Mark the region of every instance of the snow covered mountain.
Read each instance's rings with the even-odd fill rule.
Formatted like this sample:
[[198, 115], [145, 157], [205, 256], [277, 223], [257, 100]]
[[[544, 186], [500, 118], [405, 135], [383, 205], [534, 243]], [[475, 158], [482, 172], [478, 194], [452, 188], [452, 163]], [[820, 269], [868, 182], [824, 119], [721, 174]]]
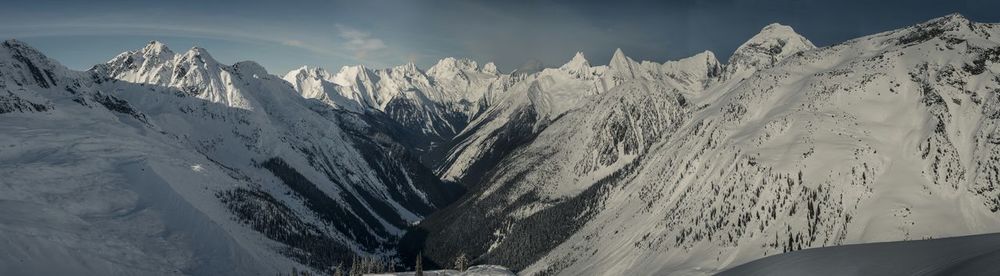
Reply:
[[304, 98], [287, 83], [249, 60], [229, 66], [217, 63], [203, 48], [193, 48], [179, 55], [156, 41], [83, 72], [69, 70], [21, 42], [9, 39], [0, 46], [0, 144], [4, 145], [0, 153], [0, 204], [9, 212], [0, 213], [0, 235], [6, 252], [0, 259], [6, 273], [124, 275], [149, 274], [271, 274], [305, 266], [321, 271], [357, 255], [395, 256], [392, 246], [407, 226], [449, 203], [457, 194], [440, 181], [385, 130], [384, 124]]
[[618, 48], [607, 65], [594, 66], [579, 52], [562, 66], [500, 73], [494, 64], [447, 57], [425, 71], [411, 63], [381, 70], [347, 65], [336, 73], [307, 66], [277, 77], [252, 61], [223, 65], [199, 47], [178, 54], [157, 41], [81, 72], [68, 69], [21, 42], [11, 39], [0, 44], [0, 180], [0, 242], [9, 252], [0, 256], [0, 266], [15, 274], [272, 274], [306, 266], [320, 273], [357, 255], [394, 259], [409, 265], [420, 251], [428, 267], [442, 267], [464, 253], [476, 263], [502, 265], [524, 274], [711, 274], [762, 257], [801, 249], [858, 243], [922, 239], [1000, 231], [1000, 24], [974, 23], [956, 14], [818, 49], [789, 26], [770, 24], [738, 48], [724, 65], [711, 51], [664, 63], [633, 60]]
[[756, 35], [741, 45], [731, 56], [722, 75], [723, 80], [735, 78], [741, 79], [747, 77], [757, 71], [771, 67], [791, 55], [816, 48], [810, 41], [795, 32], [791, 27], [775, 23], [765, 27]]
[[[602, 94], [626, 82], [641, 82], [648, 85], [661, 85], [689, 97], [699, 95], [709, 81], [720, 73], [721, 67], [713, 54], [707, 51], [686, 59], [664, 63], [636, 62], [628, 57], [618, 48], [608, 66], [591, 66], [582, 53], [578, 53], [568, 62], [559, 68], [547, 69], [529, 76], [509, 89], [505, 98], [489, 108], [456, 138], [444, 164], [439, 170], [439, 174], [443, 179], [477, 184], [485, 172], [493, 168], [514, 149], [529, 142], [551, 123], [569, 112], [583, 107], [596, 95]], [[594, 123], [607, 118], [596, 118]], [[580, 146], [578, 143], [565, 146]]]
[[[526, 274], [709, 274], [760, 257], [800, 249], [844, 244], [932, 238], [1000, 231], [1000, 137], [997, 125], [1000, 114], [1000, 25], [971, 22], [956, 13], [910, 27], [872, 35], [818, 49], [787, 26], [769, 25], [739, 48], [722, 67], [708, 53], [668, 64], [632, 61], [618, 50], [607, 67], [592, 67], [580, 56], [559, 69], [547, 69], [514, 86], [503, 101], [494, 105], [457, 137], [466, 143], [452, 149], [442, 177], [458, 179], [476, 174], [475, 186], [455, 204], [427, 218], [403, 240], [418, 245], [433, 262], [443, 263], [464, 252], [480, 262], [504, 265]], [[473, 171], [477, 163], [489, 163]]]
[[440, 151], [447, 151], [446, 144], [475, 117], [500, 97], [506, 89], [522, 77], [518, 74], [500, 74], [492, 62], [481, 66], [474, 61], [466, 59], [445, 58], [425, 72], [411, 63], [391, 68], [374, 70], [361, 66], [345, 66], [338, 73], [332, 74], [320, 68], [303, 67], [285, 74], [284, 79], [291, 83], [305, 98], [316, 99], [336, 108], [356, 113], [387, 117], [404, 128], [410, 135], [406, 136], [415, 154], [420, 155], [428, 166], [435, 167], [440, 163]]

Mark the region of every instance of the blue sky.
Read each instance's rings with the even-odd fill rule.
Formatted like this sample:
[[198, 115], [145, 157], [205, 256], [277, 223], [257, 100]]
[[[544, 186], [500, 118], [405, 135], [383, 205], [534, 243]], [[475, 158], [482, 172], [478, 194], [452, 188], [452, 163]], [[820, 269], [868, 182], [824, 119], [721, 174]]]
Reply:
[[662, 61], [684, 57], [706, 50], [712, 50], [723, 60], [744, 41], [773, 21], [789, 25], [819, 46], [829, 45], [852, 38], [914, 24], [957, 11], [977, 22], [1000, 22], [1000, 0], [909, 1], [831, 1], [797, 0], [756, 1], [740, 0], [712, 1], [691, 0], [667, 1], [352, 1], [147, 1], [63, 1], [35, 0], [5, 3], [0, 13], [0, 37], [22, 39], [71, 68], [84, 69], [107, 60], [121, 52], [140, 48], [149, 40], [160, 40], [179, 53], [195, 45], [208, 49], [215, 58], [225, 63], [247, 60], [257, 61], [273, 73], [280, 74], [303, 65], [335, 69], [345, 65], [362, 64], [377, 68], [412, 62], [425, 69], [446, 56], [467, 57], [481, 62], [495, 61], [501, 70], [510, 70], [533, 59], [556, 67], [570, 59], [576, 51], [583, 51], [592, 64], [605, 64], [615, 48], [622, 48], [626, 54], [636, 59]]

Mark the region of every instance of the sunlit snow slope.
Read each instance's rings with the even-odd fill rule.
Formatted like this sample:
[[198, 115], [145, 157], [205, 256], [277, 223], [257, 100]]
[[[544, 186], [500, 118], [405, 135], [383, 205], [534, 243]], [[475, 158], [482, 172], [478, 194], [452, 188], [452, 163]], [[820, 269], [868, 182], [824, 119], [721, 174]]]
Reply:
[[[1000, 25], [975, 23], [955, 14], [910, 27], [881, 33], [818, 49], [787, 26], [769, 25], [737, 50], [719, 74], [710, 74], [700, 87], [648, 77], [616, 54], [609, 68], [618, 68], [606, 91], [577, 90], [580, 104], [532, 131], [532, 136], [483, 173], [480, 186], [450, 207], [426, 219], [406, 238], [424, 246], [426, 255], [440, 263], [466, 252], [479, 261], [507, 266], [526, 274], [590, 275], [595, 274], [709, 274], [759, 257], [807, 248], [856, 243], [933, 238], [1000, 231], [1000, 137], [997, 130], [1000, 108]], [[529, 110], [550, 110], [533, 101]], [[480, 140], [500, 139], [485, 133]]]

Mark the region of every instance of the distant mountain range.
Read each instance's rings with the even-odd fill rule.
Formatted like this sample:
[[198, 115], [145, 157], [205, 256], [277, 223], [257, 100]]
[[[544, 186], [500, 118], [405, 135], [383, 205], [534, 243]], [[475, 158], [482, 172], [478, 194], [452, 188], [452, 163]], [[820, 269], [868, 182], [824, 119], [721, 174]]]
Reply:
[[419, 253], [427, 267], [447, 267], [463, 253], [476, 264], [500, 264], [525, 275], [579, 275], [712, 274], [766, 256], [810, 248], [870, 242], [928, 239], [1000, 231], [1000, 24], [976, 23], [956, 13], [915, 25], [819, 48], [787, 26], [773, 23], [739, 47], [724, 64], [711, 51], [664, 63], [634, 60], [617, 49], [607, 65], [594, 66], [579, 52], [563, 66], [499, 72], [494, 64], [447, 57], [425, 71], [411, 63], [382, 70], [348, 65], [335, 72], [305, 66], [278, 77], [251, 61], [222, 65], [201, 47], [177, 53], [157, 41], [84, 71], [70, 70], [22, 42], [10, 39], [0, 44], [0, 180], [0, 240], [9, 253], [0, 255], [0, 267], [12, 274], [213, 274], [236, 275], [287, 273], [293, 267], [325, 274], [359, 256], [392, 260], [405, 269]]

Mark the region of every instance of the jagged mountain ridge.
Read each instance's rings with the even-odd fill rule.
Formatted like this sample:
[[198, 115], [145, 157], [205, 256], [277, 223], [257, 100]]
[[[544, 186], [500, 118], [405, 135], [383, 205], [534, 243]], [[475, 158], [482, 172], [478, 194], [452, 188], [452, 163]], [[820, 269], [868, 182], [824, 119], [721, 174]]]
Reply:
[[[392, 137], [382, 121], [335, 109], [317, 101], [305, 99], [281, 78], [271, 75], [254, 62], [240, 62], [231, 66], [218, 64], [204, 49], [196, 48], [177, 55], [160, 43], [152, 42], [142, 49], [122, 54], [85, 72], [68, 70], [20, 41], [9, 40], [0, 45], [0, 85], [4, 90], [0, 140], [6, 145], [0, 153], [0, 174], [6, 178], [0, 203], [14, 210], [41, 208], [46, 211], [36, 214], [13, 212], [0, 216], [9, 250], [1, 261], [10, 271], [99, 274], [247, 274], [284, 272], [303, 265], [322, 272], [357, 255], [396, 256], [393, 245], [407, 226], [449, 203], [456, 195]], [[58, 256], [63, 261], [43, 265], [35, 262]]]
[[[60, 268], [86, 267], [98, 274], [248, 273], [255, 271], [285, 271], [296, 262], [321, 270], [350, 254], [396, 256], [392, 246], [410, 223], [423, 221], [404, 238], [405, 255], [423, 249], [431, 264], [446, 264], [459, 253], [536, 274], [653, 273], [707, 274], [765, 255], [809, 247], [997, 231], [997, 134], [997, 27], [952, 15], [908, 28], [886, 32], [819, 49], [784, 25], [771, 25], [739, 48], [725, 65], [709, 52], [669, 63], [635, 62], [618, 49], [607, 66], [591, 66], [581, 52], [563, 66], [529, 74], [500, 74], [494, 67], [451, 58], [425, 72], [410, 64], [388, 69], [346, 68], [337, 74], [306, 68], [279, 80], [251, 61], [222, 66], [200, 47], [178, 55], [156, 41], [83, 73], [66, 69], [20, 42], [6, 41], [0, 65], [2, 133], [0, 174], [10, 180], [0, 204], [12, 211], [0, 217], [13, 248], [38, 248], [68, 261], [48, 268], [54, 274], [68, 273]], [[425, 218], [455, 195], [425, 167], [434, 165], [441, 179], [464, 182], [470, 193], [440, 212]], [[414, 154], [447, 150], [446, 156], [418, 163]], [[31, 250], [16, 250], [10, 255], [31, 259]], [[26, 167], [53, 175], [24, 174]], [[84, 256], [72, 252], [111, 252]], [[32, 262], [15, 268], [43, 267]], [[115, 254], [131, 257], [113, 261]]]
[[[411, 63], [386, 69], [371, 70], [361, 66], [345, 66], [335, 75], [320, 68], [305, 67], [291, 71], [284, 77], [306, 97], [319, 99], [333, 106], [356, 113], [384, 113], [409, 129], [411, 133], [419, 133], [424, 137], [423, 142], [416, 144], [418, 154], [432, 157], [424, 163], [436, 169], [445, 180], [474, 183], [473, 179], [462, 181], [467, 171], [479, 171], [475, 167], [490, 167], [493, 163], [475, 164], [479, 160], [491, 160], [505, 154], [504, 146], [488, 141], [477, 140], [486, 133], [498, 132], [501, 126], [513, 126], [498, 118], [517, 116], [522, 120], [534, 121], [535, 113], [540, 113], [536, 122], [528, 122], [533, 130], [512, 139], [523, 140], [545, 123], [578, 106], [590, 96], [601, 93], [628, 79], [640, 78], [683, 85], [686, 91], [700, 90], [711, 77], [722, 73], [720, 64], [712, 53], [707, 51], [686, 59], [662, 63], [633, 61], [618, 48], [608, 66], [591, 66], [582, 53], [577, 53], [570, 62], [557, 69], [548, 68], [528, 75], [517, 71], [502, 75], [491, 62], [480, 67], [475, 61], [466, 59], [444, 58], [425, 72]], [[533, 108], [524, 109], [527, 104]]]
[[444, 164], [438, 172], [443, 179], [471, 183], [478, 183], [485, 171], [491, 169], [514, 149], [530, 141], [551, 122], [572, 110], [580, 108], [594, 97], [604, 93], [627, 81], [640, 80], [671, 87], [689, 97], [697, 95], [713, 77], [720, 73], [721, 66], [712, 53], [707, 51], [685, 59], [660, 63], [644, 61], [637, 62], [627, 57], [619, 48], [607, 66], [590, 66], [582, 53], [578, 53], [567, 63], [559, 68], [550, 69], [531, 75], [509, 89], [505, 98], [488, 109], [454, 140], [456, 146], [452, 147]]
[[440, 152], [448, 149], [444, 146], [467, 125], [469, 121], [498, 99], [508, 87], [522, 78], [523, 74], [500, 74], [492, 62], [481, 66], [474, 61], [466, 59], [444, 58], [425, 72], [411, 63], [390, 68], [373, 70], [360, 66], [345, 66], [339, 72], [332, 74], [321, 68], [304, 67], [287, 73], [284, 78], [294, 86], [304, 97], [317, 99], [337, 108], [357, 113], [376, 113], [380, 116], [387, 116], [413, 134], [411, 144], [415, 154], [422, 157], [427, 166], [436, 167], [440, 162]]
[[[678, 126], [658, 127], [644, 108], [651, 100], [623, 101], [614, 93], [600, 93], [584, 102], [618, 101], [630, 115], [607, 121], [581, 119], [607, 112], [603, 107], [568, 111], [483, 173], [481, 186], [450, 207], [426, 219], [407, 237], [426, 246], [429, 258], [439, 263], [463, 252], [486, 262], [505, 265], [529, 274], [709, 274], [759, 257], [804, 248], [864, 242], [915, 239], [1000, 231], [996, 205], [997, 161], [995, 112], [999, 81], [997, 24], [974, 23], [956, 14], [906, 28], [877, 34], [818, 49], [785, 26], [771, 25], [742, 46], [698, 94], [677, 85], [645, 86], [653, 92], [626, 93], [630, 95], [656, 95], [666, 105], [654, 110], [677, 110]], [[546, 139], [605, 125], [620, 125], [606, 130], [612, 139], [580, 140]], [[618, 79], [627, 81], [634, 71], [621, 70]], [[670, 101], [677, 93], [684, 96], [684, 103]], [[464, 242], [454, 243], [449, 237], [461, 237]], [[588, 178], [588, 170], [602, 173]], [[621, 89], [643, 87], [621, 84]], [[483, 139], [496, 139], [487, 131]], [[600, 121], [589, 126], [581, 121]]]
[[[75, 220], [94, 229], [119, 233], [106, 238], [112, 243], [129, 246], [163, 243], [175, 245], [163, 248], [101, 249], [135, 255], [135, 264], [116, 264], [107, 253], [87, 256], [63, 253], [68, 260], [65, 266], [52, 266], [55, 273], [95, 266], [94, 273], [233, 273], [274, 270], [283, 271], [295, 261], [320, 270], [353, 254], [395, 256], [392, 246], [405, 227], [449, 202], [456, 192], [439, 181], [411, 157], [415, 144], [398, 139], [412, 134], [405, 121], [391, 116], [392, 100], [377, 112], [346, 109], [320, 97], [310, 97], [277, 78], [253, 62], [239, 62], [231, 66], [218, 63], [205, 49], [195, 47], [180, 54], [155, 41], [138, 50], [127, 52], [83, 72], [68, 70], [20, 41], [6, 41], [10, 61], [1, 72], [11, 78], [5, 80], [4, 114], [19, 118], [8, 122], [7, 140], [27, 149], [6, 152], [5, 160], [12, 164], [27, 162], [38, 168], [61, 166], [83, 173], [112, 179], [59, 188], [75, 191], [103, 189], [114, 195], [138, 195], [115, 206], [91, 207], [104, 199], [99, 194], [85, 193], [73, 202], [90, 210], [54, 209], [45, 215]], [[67, 204], [63, 199], [37, 199], [43, 192], [22, 187], [28, 183], [51, 183], [68, 179], [66, 175], [49, 178], [23, 175], [13, 178], [6, 204], [15, 209]], [[468, 90], [468, 71], [478, 67], [473, 63], [447, 59], [426, 73], [439, 80], [434, 90], [452, 95]], [[36, 141], [36, 132], [55, 137], [95, 137], [93, 146], [110, 155], [75, 149], [35, 161], [23, 161], [27, 156], [71, 142], [67, 140]], [[499, 76], [479, 94], [480, 112], [528, 74], [500, 75], [490, 63], [475, 73]], [[378, 71], [378, 76], [411, 80], [423, 73], [411, 65]], [[140, 220], [155, 225], [148, 230], [184, 233], [210, 231], [181, 239], [140, 233], [136, 228]], [[92, 248], [29, 239], [22, 245], [43, 244], [57, 250], [88, 250]], [[232, 256], [207, 262], [197, 261], [220, 248]], [[151, 214], [140, 218], [114, 215], [125, 209]], [[35, 231], [58, 221], [25, 225], [24, 231]], [[50, 235], [73, 235], [69, 240], [85, 240], [86, 236], [57, 232]], [[37, 125], [32, 133], [16, 126], [25, 123]], [[152, 186], [128, 186], [138, 181], [156, 183]], [[363, 84], [367, 78], [354, 74], [353, 80]], [[87, 165], [96, 159], [107, 159], [99, 165]], [[132, 140], [136, 146], [115, 148]], [[8, 167], [4, 175], [15, 174], [15, 167]], [[74, 161], [60, 163], [69, 154]], [[86, 130], [71, 125], [89, 125]], [[168, 198], [150, 196], [164, 193]], [[196, 223], [185, 221], [189, 215]], [[97, 242], [90, 247], [106, 246]]]

